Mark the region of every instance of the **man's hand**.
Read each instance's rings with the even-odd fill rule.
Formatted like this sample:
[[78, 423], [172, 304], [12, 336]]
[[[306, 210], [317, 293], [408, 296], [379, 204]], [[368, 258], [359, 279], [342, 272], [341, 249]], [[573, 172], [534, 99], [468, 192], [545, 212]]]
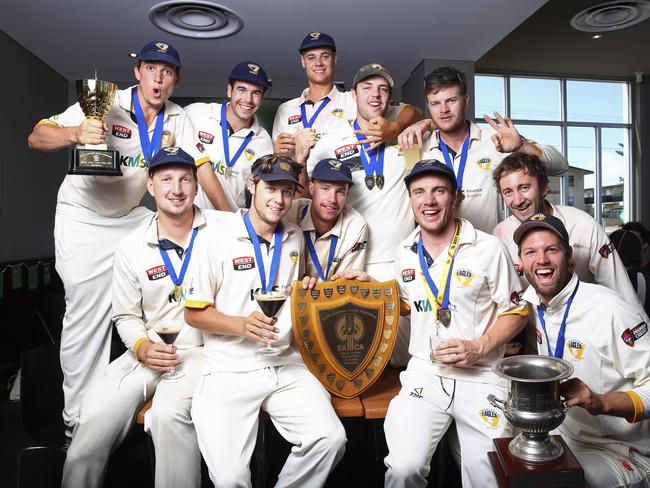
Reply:
[[376, 281], [369, 274], [362, 270], [351, 269], [353, 270], [349, 270], [338, 272], [331, 277], [330, 276], [330, 281], [335, 281], [339, 279], [355, 280], [365, 282], [372, 282]]
[[311, 128], [305, 128], [297, 130], [294, 137], [295, 145], [295, 160], [301, 164], [306, 162], [309, 156], [311, 149], [315, 146], [317, 141], [316, 136], [316, 130]]
[[433, 353], [438, 362], [453, 366], [469, 366], [477, 362], [483, 355], [479, 344], [475, 341], [471, 341], [459, 339], [449, 339], [438, 344]]
[[560, 384], [560, 393], [566, 400], [566, 405], [570, 407], [575, 406], [581, 407], [588, 411], [591, 415], [599, 415], [604, 413], [604, 406], [603, 395], [594, 392], [581, 380], [577, 378], [572, 378]]
[[86, 118], [77, 128], [76, 133], [75, 131], [76, 144], [81, 145], [94, 145], [103, 144], [105, 141], [106, 133], [108, 129], [107, 125], [101, 121], [94, 119]]
[[295, 143], [294, 136], [289, 133], [284, 132], [279, 134], [277, 139], [275, 142], [275, 153], [284, 156], [292, 157], [294, 153], [295, 149]]
[[306, 275], [303, 279], [302, 282], [302, 288], [304, 289], [308, 289], [310, 290], [314, 288], [318, 282], [318, 278], [316, 277], [311, 277]]
[[394, 138], [399, 134], [399, 126], [396, 122], [390, 121], [381, 116], [375, 116], [368, 121], [368, 128], [364, 130], [355, 130], [354, 133], [365, 136], [366, 138], [360, 141], [359, 144], [371, 144], [365, 151], [370, 151], [382, 144], [382, 143]]
[[525, 139], [519, 134], [513, 123], [508, 116], [502, 117], [498, 112], [494, 112], [494, 115], [498, 122], [498, 124], [493, 121], [487, 114], [484, 114], [483, 119], [497, 132], [490, 137], [497, 151], [504, 153], [509, 153], [521, 150], [525, 143]]
[[403, 149], [411, 149], [416, 145], [423, 148], [423, 138], [425, 133], [431, 131], [435, 128], [431, 119], [423, 119], [408, 127], [398, 136], [398, 144]]
[[277, 322], [277, 318], [268, 317], [259, 311], [255, 311], [247, 317], [240, 317], [240, 335], [247, 339], [259, 342], [265, 345], [269, 345], [273, 341], [278, 339], [277, 334], [280, 330], [273, 325]]
[[153, 370], [163, 372], [172, 371], [174, 366], [180, 363], [179, 357], [176, 353], [176, 347], [171, 345], [147, 342], [143, 342], [137, 350], [137, 356], [138, 360], [144, 363], [148, 367]]

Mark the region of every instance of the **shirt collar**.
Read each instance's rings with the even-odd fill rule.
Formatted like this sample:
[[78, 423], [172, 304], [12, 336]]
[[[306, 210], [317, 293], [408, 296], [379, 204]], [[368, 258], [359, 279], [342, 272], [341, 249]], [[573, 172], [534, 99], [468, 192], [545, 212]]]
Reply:
[[[158, 246], [159, 241], [157, 225], [158, 217], [158, 213], [156, 212], [151, 219], [145, 231], [145, 239], [147, 243], [154, 246]], [[194, 217], [192, 225], [192, 228], [197, 228], [202, 229], [206, 224], [205, 216], [200, 208], [194, 205]], [[176, 244], [185, 246], [186, 242], [181, 243]]]
[[[329, 98], [329, 99], [333, 101], [339, 98], [340, 93], [336, 85], [334, 85], [331, 91], [325, 96]], [[299, 105], [305, 102], [310, 100], [308, 100], [309, 88], [305, 88], [307, 89], [304, 89], [299, 98]], [[324, 97], [320, 99], [322, 100], [326, 97]]]

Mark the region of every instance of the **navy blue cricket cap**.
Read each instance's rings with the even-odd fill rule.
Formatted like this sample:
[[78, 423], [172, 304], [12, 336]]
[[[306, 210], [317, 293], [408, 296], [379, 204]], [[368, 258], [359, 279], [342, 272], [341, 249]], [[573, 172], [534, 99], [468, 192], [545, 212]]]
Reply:
[[271, 83], [264, 69], [259, 64], [248, 61], [237, 64], [231, 71], [228, 79], [228, 83], [232, 83], [234, 81], [243, 81], [251, 83], [264, 88], [265, 90], [271, 87]]
[[557, 234], [565, 243], [569, 244], [569, 238], [567, 230], [561, 220], [554, 216], [542, 213], [536, 213], [520, 225], [515, 231], [513, 235], [514, 242], [519, 246], [521, 241], [528, 232], [534, 229], [547, 229]]
[[271, 166], [271, 171], [267, 172], [263, 172], [262, 169], [263, 165], [259, 166], [252, 171], [251, 176], [255, 177], [255, 176], [259, 177], [262, 181], [288, 181], [294, 183], [300, 187], [302, 187], [299, 182], [299, 178], [300, 170], [287, 162], [280, 159], [275, 161]]
[[159, 150], [152, 158], [148, 165], [150, 175], [157, 169], [163, 166], [170, 165], [181, 165], [190, 167], [196, 169], [195, 160], [189, 154], [179, 147], [166, 147]]
[[305, 51], [311, 49], [321, 47], [327, 47], [331, 48], [336, 53], [336, 46], [334, 40], [330, 35], [320, 32], [312, 32], [307, 35], [303, 40], [298, 50], [301, 54]]
[[452, 190], [457, 190], [458, 186], [455, 174], [453, 170], [445, 164], [437, 160], [430, 159], [417, 162], [411, 170], [409, 174], [404, 177], [404, 181], [407, 187], [408, 188], [413, 180], [420, 176], [427, 175], [438, 175], [446, 177], [451, 183]]
[[180, 56], [178, 52], [174, 47], [167, 43], [162, 41], [150, 41], [142, 47], [138, 56], [138, 60], [149, 61], [155, 61], [167, 63], [180, 68], [181, 64]]
[[334, 158], [328, 158], [319, 161], [314, 168], [311, 176], [312, 180], [319, 180], [332, 182], [337, 181], [345, 182], [352, 186], [353, 182], [351, 172], [348, 164], [340, 161]]

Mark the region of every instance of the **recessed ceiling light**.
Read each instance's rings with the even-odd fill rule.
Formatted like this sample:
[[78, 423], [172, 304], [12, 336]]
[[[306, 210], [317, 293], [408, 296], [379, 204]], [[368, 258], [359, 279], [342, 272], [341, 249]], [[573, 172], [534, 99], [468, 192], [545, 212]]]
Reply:
[[153, 6], [149, 11], [149, 18], [154, 25], [167, 32], [185, 37], [204, 39], [225, 37], [238, 33], [243, 27], [243, 21], [237, 13], [223, 6], [203, 0], [171, 0]]
[[603, 36], [599, 34], [597, 34], [590, 37], [593, 39], [601, 39]]
[[650, 1], [646, 0], [613, 0], [587, 8], [573, 16], [570, 22], [571, 26], [577, 30], [589, 32], [602, 32], [613, 31], [623, 29], [644, 21], [650, 17]]
[[129, 55], [129, 57], [133, 58], [137, 58], [138, 56], [138, 54], [134, 52], [131, 52], [127, 55]]

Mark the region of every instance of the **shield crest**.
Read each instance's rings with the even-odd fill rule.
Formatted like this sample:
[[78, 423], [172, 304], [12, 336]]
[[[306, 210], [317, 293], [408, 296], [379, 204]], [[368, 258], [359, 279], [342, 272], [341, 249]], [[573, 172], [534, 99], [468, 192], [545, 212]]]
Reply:
[[[389, 361], [397, 336], [399, 305], [399, 294], [395, 280], [381, 283], [373, 283], [372, 293], [355, 293], [359, 288], [359, 282], [348, 280], [319, 283], [311, 293], [299, 294], [300, 286], [295, 284], [292, 296], [292, 318], [294, 339], [307, 367], [332, 394], [345, 398], [352, 398], [359, 395], [373, 384]], [[339, 296], [334, 296], [329, 291], [333, 289], [346, 291]]]

